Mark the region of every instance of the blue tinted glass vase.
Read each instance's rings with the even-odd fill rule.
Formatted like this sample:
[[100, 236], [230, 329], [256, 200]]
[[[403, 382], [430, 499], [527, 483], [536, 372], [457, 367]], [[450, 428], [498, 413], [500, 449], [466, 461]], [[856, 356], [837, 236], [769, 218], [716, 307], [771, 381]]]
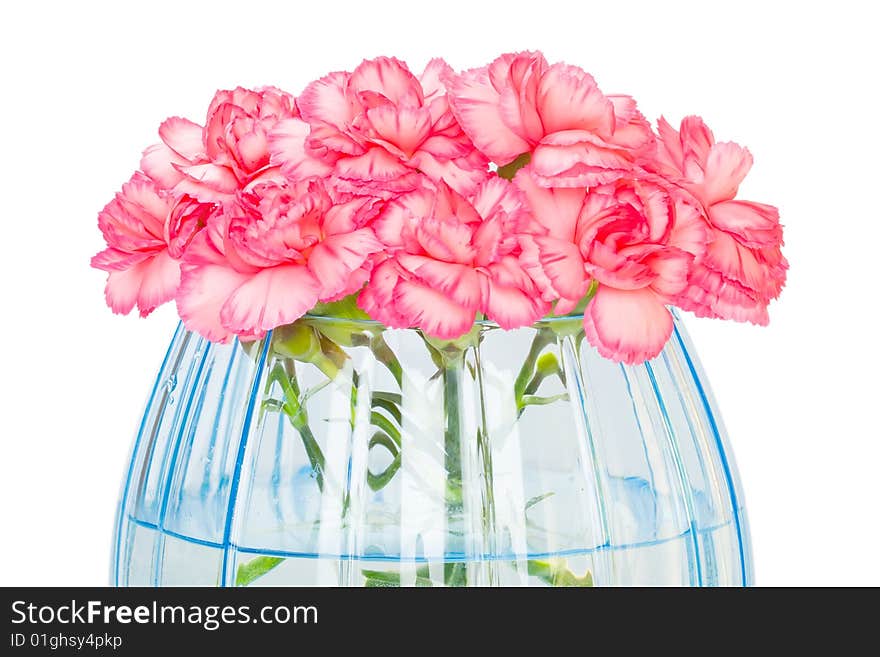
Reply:
[[657, 359], [638, 366], [619, 365], [600, 357], [584, 338], [579, 318], [548, 319], [528, 328], [505, 331], [486, 321], [454, 343], [432, 340], [416, 330], [392, 330], [370, 321], [310, 316], [252, 343], [213, 344], [178, 327], [140, 423], [121, 497], [111, 578], [114, 585], [177, 585], [458, 586], [749, 585], [752, 579], [743, 495], [721, 422], [696, 356], [678, 317], [672, 338]]

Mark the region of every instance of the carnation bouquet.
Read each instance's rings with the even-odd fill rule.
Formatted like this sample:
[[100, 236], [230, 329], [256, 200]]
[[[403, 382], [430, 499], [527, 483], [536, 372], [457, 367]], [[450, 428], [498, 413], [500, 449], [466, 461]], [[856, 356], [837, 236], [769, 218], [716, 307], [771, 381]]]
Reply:
[[[399, 385], [406, 373], [379, 328], [416, 329], [436, 367], [449, 410], [466, 350], [479, 342], [482, 325], [504, 330], [540, 326], [512, 386], [518, 417], [529, 405], [554, 403], [567, 394], [539, 395], [543, 381], [561, 376], [558, 361], [544, 349], [561, 333], [584, 339], [606, 358], [629, 365], [644, 362], [660, 353], [673, 331], [672, 306], [700, 316], [767, 324], [767, 305], [781, 293], [787, 269], [777, 208], [737, 197], [738, 188], [753, 162], [749, 150], [733, 142], [718, 142], [702, 119], [690, 115], [676, 128], [661, 117], [654, 129], [629, 95], [602, 93], [591, 75], [574, 65], [548, 63], [540, 52], [505, 53], [486, 66], [456, 73], [443, 59], [433, 59], [419, 75], [395, 58], [381, 57], [361, 63], [351, 72], [333, 72], [309, 84], [297, 97], [274, 87], [217, 91], [203, 124], [173, 116], [159, 125], [160, 142], [145, 149], [140, 168], [98, 216], [107, 247], [92, 259], [92, 266], [107, 271], [106, 300], [114, 312], [147, 314], [173, 299], [185, 328], [213, 342], [239, 341], [245, 349], [271, 334], [271, 350], [279, 359], [268, 380], [279, 392], [262, 409], [285, 414], [301, 436], [319, 487], [326, 486], [325, 456], [313, 436], [303, 402], [308, 396], [296, 368], [313, 365], [330, 382], [346, 371], [347, 348], [367, 346]], [[400, 390], [373, 392], [373, 447], [389, 452], [387, 467], [370, 475], [370, 488], [380, 491], [400, 467]], [[455, 482], [460, 436], [456, 417], [446, 417], [445, 443], [450, 481]], [[534, 561], [528, 568], [553, 582], [585, 582], [560, 565]], [[264, 558], [239, 568], [239, 583], [249, 583], [279, 562]], [[462, 503], [454, 483], [445, 493], [450, 510]], [[376, 571], [368, 576], [380, 585], [389, 578]], [[447, 584], [463, 575], [451, 570]]]

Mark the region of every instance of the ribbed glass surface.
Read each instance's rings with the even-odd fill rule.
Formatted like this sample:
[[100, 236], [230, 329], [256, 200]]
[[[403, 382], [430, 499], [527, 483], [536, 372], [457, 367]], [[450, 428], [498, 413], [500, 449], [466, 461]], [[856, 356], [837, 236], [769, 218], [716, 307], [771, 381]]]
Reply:
[[662, 355], [641, 366], [622, 366], [601, 358], [584, 339], [577, 320], [553, 320], [510, 332], [486, 324], [454, 346], [428, 341], [416, 330], [385, 330], [370, 322], [313, 318], [252, 344], [215, 345], [178, 327], [141, 421], [122, 493], [111, 578], [118, 585], [541, 586], [640, 585], [742, 585], [751, 583], [749, 541], [741, 488], [713, 399], [680, 320]]

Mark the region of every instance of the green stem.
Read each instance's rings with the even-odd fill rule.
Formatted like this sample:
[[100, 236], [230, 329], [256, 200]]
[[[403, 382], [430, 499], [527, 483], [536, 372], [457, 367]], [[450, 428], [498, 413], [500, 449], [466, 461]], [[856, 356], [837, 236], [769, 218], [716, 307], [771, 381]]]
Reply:
[[399, 388], [402, 388], [402, 367], [397, 357], [385, 341], [381, 334], [377, 334], [371, 341], [371, 348], [374, 355], [379, 361], [383, 363], [392, 375], [397, 383]]
[[325, 464], [325, 458], [322, 451], [309, 426], [306, 410], [300, 403], [300, 392], [296, 377], [295, 367], [289, 360], [285, 360], [283, 364], [279, 362], [273, 369], [269, 379], [278, 382], [282, 389], [284, 400], [282, 409], [293, 427], [297, 430], [315, 475], [317, 485], [323, 492]]
[[534, 337], [528, 353], [516, 378], [514, 384], [514, 391], [515, 397], [518, 407], [527, 387], [535, 372], [537, 361], [543, 349], [553, 341], [554, 337], [551, 333], [543, 329], [539, 329]]
[[[462, 479], [461, 444], [460, 394], [459, 379], [463, 357], [460, 355], [447, 359], [442, 371], [445, 420], [444, 432], [445, 468], [447, 474], [446, 493], [446, 514], [448, 523], [453, 524], [461, 515], [463, 502]], [[446, 564], [445, 577], [447, 586], [464, 586], [467, 582], [467, 574], [463, 563]]]

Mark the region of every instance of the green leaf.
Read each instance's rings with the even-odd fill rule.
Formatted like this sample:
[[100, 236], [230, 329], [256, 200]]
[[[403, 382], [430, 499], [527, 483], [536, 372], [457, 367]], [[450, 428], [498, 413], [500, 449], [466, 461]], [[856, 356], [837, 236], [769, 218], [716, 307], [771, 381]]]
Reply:
[[394, 454], [393, 460], [383, 472], [376, 474], [368, 470], [367, 473], [367, 483], [371, 490], [375, 492], [387, 486], [401, 466], [401, 454], [397, 451], [392, 451], [390, 445], [394, 445], [392, 440], [380, 432], [376, 432], [370, 440], [369, 448], [376, 444], [381, 444]]
[[550, 560], [528, 560], [527, 565], [528, 574], [537, 578], [551, 586], [558, 587], [593, 587], [593, 582], [591, 572], [587, 571], [583, 577], [579, 577], [566, 567], [567, 563], [565, 559], [554, 559]]
[[381, 432], [376, 432], [369, 441], [368, 446], [368, 450], [369, 450], [378, 445], [386, 448], [394, 458], [399, 452], [398, 445], [389, 437], [385, 434]]
[[444, 564], [444, 577], [446, 586], [451, 587], [457, 587], [466, 586], [467, 582], [467, 577], [466, 564], [462, 562], [448, 562]]
[[392, 393], [372, 392], [372, 404], [373, 408], [379, 408], [385, 411], [395, 420], [399, 426], [402, 422], [402, 413], [400, 409], [400, 404], [402, 403], [400, 394]]
[[[365, 580], [365, 586], [373, 588], [378, 587], [401, 587], [401, 576], [399, 573], [387, 571], [362, 570]], [[425, 565], [418, 568], [416, 572], [415, 587], [433, 587], [433, 583], [430, 577], [428, 566]]]
[[516, 157], [514, 160], [502, 166], [498, 167], [497, 172], [498, 176], [508, 180], [512, 180], [518, 170], [527, 165], [531, 159], [531, 152], [525, 152]]
[[264, 575], [282, 563], [286, 559], [279, 557], [262, 556], [253, 559], [246, 563], [239, 565], [236, 576], [235, 586], [247, 586], [260, 577]]
[[371, 424], [380, 429], [392, 439], [399, 447], [401, 444], [401, 437], [400, 430], [384, 415], [374, 410], [371, 414]]
[[308, 314], [317, 316], [361, 320], [370, 320], [369, 315], [360, 308], [357, 304], [358, 293], [354, 293], [336, 301], [328, 303], [318, 303], [314, 307]]
[[525, 510], [527, 510], [544, 500], [556, 494], [552, 491], [547, 493], [533, 497], [528, 500], [525, 505]]
[[568, 400], [568, 393], [561, 393], [553, 396], [546, 397], [531, 395], [523, 395], [520, 408], [531, 405], [545, 405], [553, 403], [560, 400]]

